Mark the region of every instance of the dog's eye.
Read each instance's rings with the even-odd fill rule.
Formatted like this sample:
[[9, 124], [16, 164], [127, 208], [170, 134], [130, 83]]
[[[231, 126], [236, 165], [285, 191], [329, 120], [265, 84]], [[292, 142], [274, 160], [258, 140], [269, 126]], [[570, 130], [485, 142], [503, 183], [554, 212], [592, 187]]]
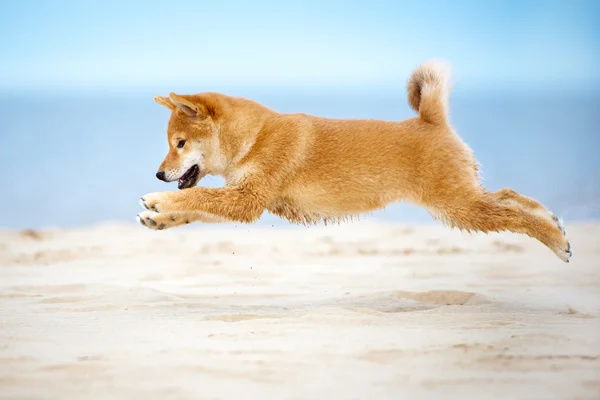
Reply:
[[180, 140], [177, 145], [177, 148], [181, 148], [185, 145], [186, 141], [184, 140]]

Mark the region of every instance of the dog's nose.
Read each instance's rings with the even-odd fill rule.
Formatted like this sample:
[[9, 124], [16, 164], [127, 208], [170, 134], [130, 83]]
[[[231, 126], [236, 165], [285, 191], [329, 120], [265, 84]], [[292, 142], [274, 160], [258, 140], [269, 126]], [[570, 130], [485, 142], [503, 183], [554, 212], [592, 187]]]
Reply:
[[156, 173], [156, 177], [160, 180], [162, 181], [166, 181], [165, 174], [165, 172], [164, 171], [160, 171]]

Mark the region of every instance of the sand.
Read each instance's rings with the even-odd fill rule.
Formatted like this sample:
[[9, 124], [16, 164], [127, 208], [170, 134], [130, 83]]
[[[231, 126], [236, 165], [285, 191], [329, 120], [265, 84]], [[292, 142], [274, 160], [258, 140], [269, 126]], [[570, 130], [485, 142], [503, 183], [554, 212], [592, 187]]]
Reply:
[[517, 234], [471, 235], [437, 226], [406, 226], [365, 221], [337, 226], [293, 229], [254, 226], [200, 227], [154, 232], [132, 224], [108, 224], [81, 229], [52, 229], [40, 231], [0, 231], [0, 399], [12, 399], [454, 399], [600, 399], [600, 222], [566, 225], [575, 252], [570, 264], [563, 263], [539, 243]]

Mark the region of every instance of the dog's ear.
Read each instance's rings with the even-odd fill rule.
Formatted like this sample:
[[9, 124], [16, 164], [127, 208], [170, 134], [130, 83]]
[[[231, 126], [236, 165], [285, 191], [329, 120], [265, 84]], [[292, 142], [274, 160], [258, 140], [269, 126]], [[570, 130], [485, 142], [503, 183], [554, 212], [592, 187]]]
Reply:
[[178, 95], [174, 93], [170, 93], [169, 98], [173, 104], [187, 115], [191, 117], [200, 116], [200, 107], [189, 97], [191, 96]]
[[173, 104], [187, 115], [191, 117], [196, 117], [202, 119], [209, 117], [216, 118], [217, 114], [217, 105], [211, 100], [210, 96], [200, 95], [178, 95], [170, 92], [169, 99]]
[[159, 96], [155, 96], [154, 98], [155, 102], [163, 106], [168, 108], [172, 111], [177, 107], [172, 103], [168, 97]]

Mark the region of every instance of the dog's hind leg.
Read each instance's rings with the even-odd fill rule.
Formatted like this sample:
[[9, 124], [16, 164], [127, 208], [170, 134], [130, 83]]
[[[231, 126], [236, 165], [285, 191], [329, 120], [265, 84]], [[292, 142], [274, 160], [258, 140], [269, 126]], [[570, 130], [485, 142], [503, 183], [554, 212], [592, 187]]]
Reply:
[[531, 198], [521, 194], [509, 188], [504, 188], [491, 194], [501, 202], [509, 204], [518, 204], [523, 208], [541, 217], [548, 219], [557, 225], [564, 235], [565, 231], [562, 221], [555, 215], [540, 203], [537, 201]]
[[546, 216], [540, 211], [545, 209], [537, 202], [508, 189], [495, 193], [486, 192], [482, 189], [478, 188], [473, 191], [459, 196], [447, 197], [443, 204], [438, 204], [434, 210], [442, 220], [451, 226], [469, 231], [488, 232], [494, 232], [507, 231], [525, 234], [538, 240], [549, 248], [563, 261], [568, 262], [571, 255], [570, 245], [564, 234], [564, 231], [548, 211]]

